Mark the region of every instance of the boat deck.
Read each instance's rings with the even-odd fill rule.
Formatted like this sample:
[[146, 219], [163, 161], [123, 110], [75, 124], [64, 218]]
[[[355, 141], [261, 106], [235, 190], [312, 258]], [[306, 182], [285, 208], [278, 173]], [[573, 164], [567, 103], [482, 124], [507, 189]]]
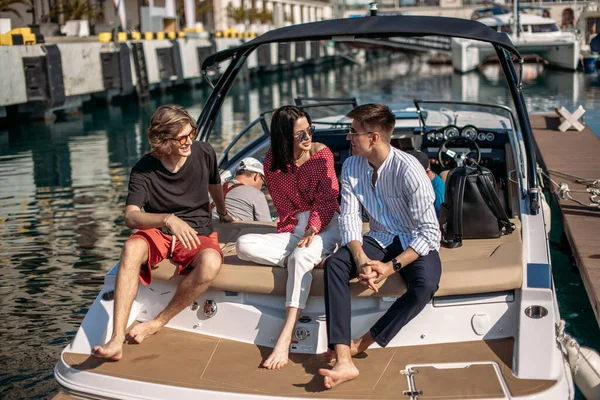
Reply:
[[[559, 118], [555, 115], [531, 115], [530, 119], [539, 155], [539, 162], [556, 183], [566, 182], [571, 190], [584, 190], [585, 186], [566, 179], [551, 172], [556, 171], [587, 179], [600, 179], [600, 141], [587, 125], [582, 132], [572, 131], [562, 132], [558, 130]], [[580, 205], [572, 201], [560, 199], [555, 196], [563, 217], [565, 232], [568, 238], [595, 314], [597, 320], [600, 325], [600, 255], [598, 233], [598, 228], [600, 221], [600, 209], [594, 209]], [[589, 193], [571, 193], [572, 197], [589, 204]]]
[[[508, 390], [513, 397], [541, 392], [553, 386], [556, 381], [516, 379], [511, 370], [514, 340], [510, 338], [491, 340], [368, 350], [364, 355], [354, 359], [361, 373], [358, 379], [330, 390], [325, 390], [318, 368], [331, 368], [322, 355], [291, 354], [289, 364], [279, 371], [269, 371], [259, 366], [273, 349], [164, 327], [158, 334], [146, 339], [142, 345], [125, 344], [123, 358], [118, 362], [107, 362], [87, 354], [63, 353], [64, 361], [72, 367], [83, 371], [140, 381], [198, 389], [250, 394], [265, 396], [269, 395], [295, 397], [368, 399], [398, 399], [408, 387], [407, 378], [399, 372], [411, 365], [420, 372], [415, 377], [417, 388], [423, 391], [422, 399], [458, 399], [505, 398], [504, 389], [498, 377], [502, 376]], [[430, 364], [458, 362], [459, 366], [438, 369]]]

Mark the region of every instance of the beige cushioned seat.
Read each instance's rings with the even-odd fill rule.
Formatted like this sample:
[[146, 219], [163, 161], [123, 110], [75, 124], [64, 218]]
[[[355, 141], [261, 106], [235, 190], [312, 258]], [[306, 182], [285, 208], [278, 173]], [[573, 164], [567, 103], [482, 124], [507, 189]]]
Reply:
[[[512, 234], [495, 239], [464, 240], [462, 247], [455, 249], [440, 248], [440, 255], [442, 262], [442, 275], [437, 296], [473, 294], [518, 289], [522, 284], [522, 248], [520, 224], [519, 220], [512, 220], [517, 228]], [[275, 224], [252, 222], [240, 222], [229, 224], [215, 224], [215, 229], [219, 234], [219, 239], [224, 253], [225, 261], [220, 273], [211, 285], [211, 290], [218, 290], [238, 292], [285, 295], [287, 272], [285, 268], [265, 266], [243, 261], [238, 258], [235, 251], [235, 242], [239, 236], [249, 233], [271, 233], [276, 232]], [[378, 293], [373, 292], [353, 279], [350, 285], [353, 296], [381, 296], [400, 297], [406, 290], [405, 283], [397, 273], [382, 283]], [[153, 280], [176, 284], [183, 278], [175, 273], [175, 265], [169, 260], [164, 260], [153, 271]], [[317, 296], [324, 296], [323, 269], [314, 269], [310, 295]], [[364, 224], [364, 231], [368, 230], [368, 224]]]

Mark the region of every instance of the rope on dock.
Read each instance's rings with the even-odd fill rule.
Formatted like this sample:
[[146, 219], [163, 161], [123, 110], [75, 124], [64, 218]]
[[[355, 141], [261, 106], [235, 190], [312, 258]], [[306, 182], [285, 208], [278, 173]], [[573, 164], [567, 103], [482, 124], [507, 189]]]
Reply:
[[[563, 182], [558, 183], [555, 181], [538, 166], [538, 172], [547, 178], [552, 184], [556, 186], [559, 198], [573, 201], [583, 206], [587, 207], [600, 209], [600, 179], [588, 179], [579, 177], [558, 171], [548, 170], [548, 172], [562, 178], [569, 179], [578, 184], [586, 185], [586, 190], [571, 190], [567, 184]], [[585, 203], [572, 197], [570, 193], [590, 193], [590, 203]]]

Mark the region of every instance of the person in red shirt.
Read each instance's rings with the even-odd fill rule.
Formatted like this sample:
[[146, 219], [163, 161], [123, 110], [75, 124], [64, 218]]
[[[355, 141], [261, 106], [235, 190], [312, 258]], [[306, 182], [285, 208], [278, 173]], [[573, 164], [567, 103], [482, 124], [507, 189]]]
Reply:
[[305, 308], [312, 281], [312, 269], [325, 257], [335, 251], [340, 240], [338, 221], [339, 206], [338, 202], [339, 184], [335, 173], [333, 155], [327, 146], [312, 141], [313, 128], [309, 114], [295, 106], [285, 106], [278, 109], [273, 115], [271, 123], [271, 149], [265, 154], [264, 165], [266, 182], [280, 219], [277, 225], [277, 234], [249, 234], [241, 236], [236, 243], [237, 253], [240, 259], [260, 264], [287, 267], [288, 275], [286, 290], [286, 321], [272, 353], [262, 365], [269, 369], [279, 369], [287, 363], [292, 334], [301, 310]]

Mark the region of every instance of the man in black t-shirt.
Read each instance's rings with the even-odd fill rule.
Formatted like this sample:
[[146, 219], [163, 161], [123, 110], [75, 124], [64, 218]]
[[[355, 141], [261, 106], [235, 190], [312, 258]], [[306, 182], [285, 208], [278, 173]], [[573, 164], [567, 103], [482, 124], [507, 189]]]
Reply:
[[140, 343], [148, 336], [155, 333], [206, 290], [219, 272], [223, 259], [216, 232], [212, 228], [209, 193], [215, 201], [217, 212], [224, 223], [233, 221], [226, 211], [215, 152], [208, 143], [193, 141], [196, 131], [195, 122], [184, 108], [173, 105], [160, 106], [153, 116], [148, 131], [148, 135], [152, 150], [132, 167], [125, 213], [126, 226], [138, 230], [125, 242], [117, 273], [114, 304], [114, 319], [112, 337], [104, 346], [94, 346], [93, 355], [115, 361], [121, 359], [126, 326], [132, 304], [138, 292], [138, 279], [145, 285], [150, 284], [152, 267], [168, 257], [178, 265], [178, 274], [188, 274], [178, 286], [175, 294], [165, 309], [153, 320], [134, 326], [127, 335], [130, 340]]

